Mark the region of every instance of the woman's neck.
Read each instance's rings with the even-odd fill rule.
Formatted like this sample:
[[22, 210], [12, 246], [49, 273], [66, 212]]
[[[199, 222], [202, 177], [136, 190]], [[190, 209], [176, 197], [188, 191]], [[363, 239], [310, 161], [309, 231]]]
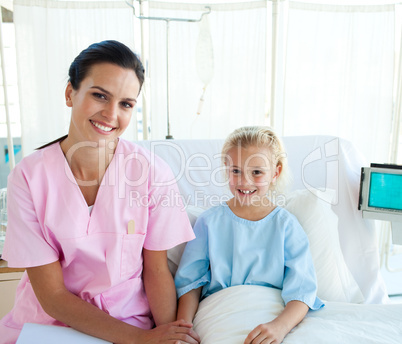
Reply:
[[60, 143], [61, 148], [73, 174], [76, 179], [82, 181], [90, 181], [100, 183], [107, 168], [112, 160], [117, 144], [101, 146], [98, 144], [93, 142], [89, 142], [86, 144], [80, 143], [76, 144], [72, 144], [68, 137]]

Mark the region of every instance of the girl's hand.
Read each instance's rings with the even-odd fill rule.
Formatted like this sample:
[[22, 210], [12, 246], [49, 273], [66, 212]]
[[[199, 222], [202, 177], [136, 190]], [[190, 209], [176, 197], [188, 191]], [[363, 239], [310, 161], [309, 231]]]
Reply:
[[284, 338], [290, 331], [293, 328], [299, 323], [300, 323], [308, 311], [309, 307], [301, 301], [293, 300], [288, 303], [280, 315], [272, 321], [258, 326], [250, 332], [245, 341], [244, 344], [278, 344], [282, 342]]
[[142, 344], [157, 344], [161, 343], [180, 344], [200, 344], [200, 338], [196, 332], [192, 328], [193, 325], [182, 320], [179, 320], [174, 322], [158, 326], [153, 329], [148, 331], [144, 331], [140, 337], [138, 342]]
[[244, 344], [277, 344], [281, 343], [289, 331], [279, 322], [272, 321], [272, 322], [261, 324], [251, 331], [244, 342]]

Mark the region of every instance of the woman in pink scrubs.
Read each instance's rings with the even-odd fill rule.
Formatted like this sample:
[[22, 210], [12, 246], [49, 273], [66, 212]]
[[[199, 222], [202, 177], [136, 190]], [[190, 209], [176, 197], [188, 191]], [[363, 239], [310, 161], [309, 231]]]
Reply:
[[17, 289], [16, 301], [13, 310], [0, 321], [0, 344], [15, 343], [24, 323], [34, 323], [67, 326], [114, 343], [199, 343], [199, 338], [188, 323], [176, 320], [176, 295], [173, 280], [167, 264], [167, 250], [179, 244], [193, 239], [194, 235], [180, 199], [174, 177], [166, 163], [137, 145], [119, 138], [129, 124], [144, 78], [144, 71], [141, 63], [134, 53], [124, 45], [116, 41], [105, 41], [92, 45], [80, 53], [70, 66], [68, 83], [65, 92], [66, 105], [71, 108], [71, 120], [68, 135], [38, 150], [21, 161], [10, 174], [8, 182], [8, 229], [3, 255], [10, 267], [27, 268]]

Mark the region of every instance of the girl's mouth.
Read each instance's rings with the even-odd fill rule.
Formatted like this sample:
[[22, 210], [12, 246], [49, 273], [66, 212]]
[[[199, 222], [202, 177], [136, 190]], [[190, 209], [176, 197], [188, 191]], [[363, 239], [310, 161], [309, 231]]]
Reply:
[[250, 195], [256, 192], [256, 190], [246, 190], [238, 189], [238, 191], [242, 194], [246, 195]]

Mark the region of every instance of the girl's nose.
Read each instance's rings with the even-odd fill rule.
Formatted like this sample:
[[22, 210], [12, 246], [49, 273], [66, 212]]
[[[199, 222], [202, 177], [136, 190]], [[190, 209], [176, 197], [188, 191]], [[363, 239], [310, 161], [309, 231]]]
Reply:
[[247, 185], [251, 184], [251, 180], [249, 175], [247, 174], [249, 173], [242, 173], [241, 177], [241, 181], [242, 185]]

